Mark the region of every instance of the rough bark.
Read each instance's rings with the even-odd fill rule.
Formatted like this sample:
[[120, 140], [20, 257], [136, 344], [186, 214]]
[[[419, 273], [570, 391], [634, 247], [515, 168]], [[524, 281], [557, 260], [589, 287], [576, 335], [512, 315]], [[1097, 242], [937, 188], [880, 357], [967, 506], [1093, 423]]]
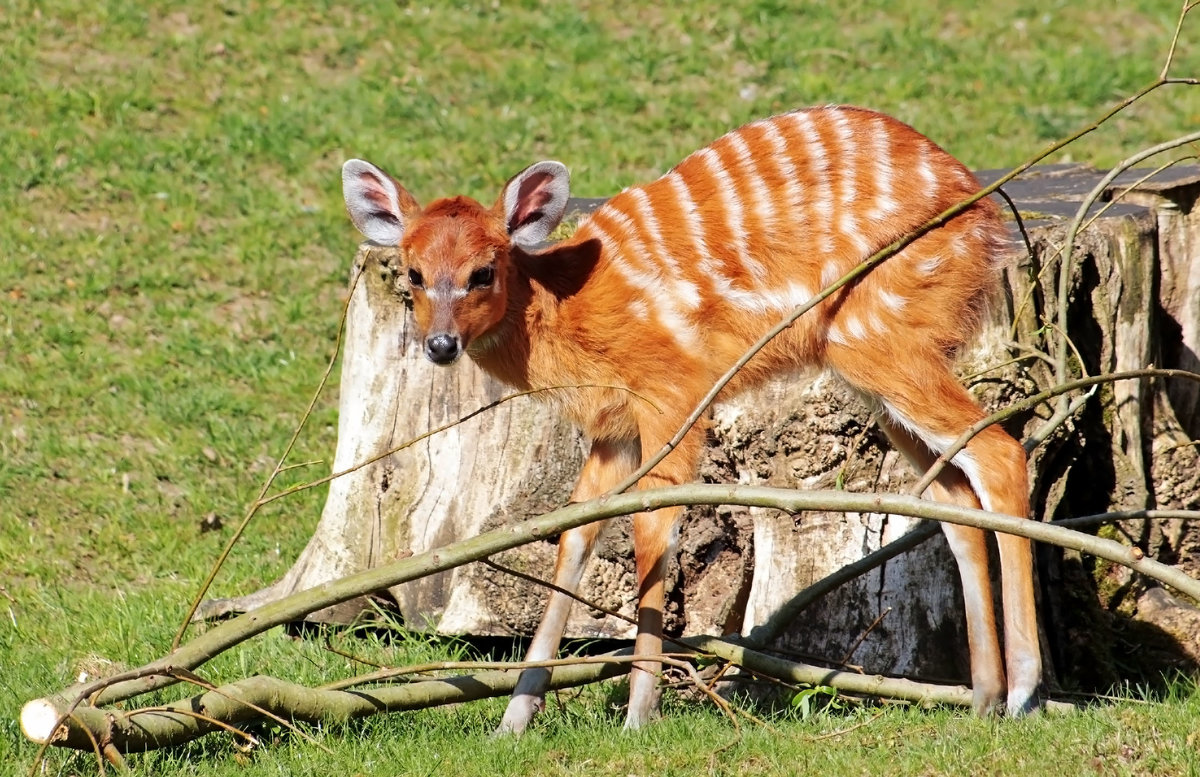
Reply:
[[[565, 501], [583, 453], [578, 436], [533, 399], [521, 397], [333, 483], [320, 524], [295, 567], [273, 588], [232, 604], [237, 609], [545, 511]], [[1200, 217], [1193, 211], [1200, 179], [1193, 169], [1169, 173], [1169, 182], [1143, 185], [1081, 236], [1069, 288], [1070, 335], [1089, 374], [1154, 365], [1196, 369], [1200, 334]], [[798, 519], [763, 508], [689, 509], [683, 522], [667, 620], [671, 634], [750, 632], [797, 590], [902, 534], [914, 521], [881, 514], [806, 513]], [[1142, 381], [1109, 385], [1030, 457], [1036, 518], [1046, 520], [1119, 508], [1196, 508], [1200, 471], [1196, 445], [1200, 392], [1195, 384]], [[775, 383], [715, 407], [709, 451], [700, 473], [704, 481], [901, 492], [915, 477], [879, 436], [862, 406], [829, 375], [815, 374]], [[448, 370], [421, 359], [388, 250], [365, 248], [358, 253], [342, 376], [337, 471], [503, 396], [506, 392], [467, 362]], [[782, 635], [775, 646], [876, 671], [962, 682], [968, 676], [957, 574], [939, 537], [851, 583], [812, 606]], [[1118, 630], [1135, 614], [1144, 587], [1125, 571], [1072, 552], [1042, 549], [1039, 564], [1051, 675], [1066, 685], [1103, 686], [1117, 679]], [[1009, 360], [1009, 329], [1026, 345], [1046, 351], [1053, 335], [1042, 326], [1058, 314], [1051, 272], [1038, 285], [1036, 278], [1064, 237], [1065, 223], [1097, 176], [1081, 168], [1052, 166], [1008, 186], [1032, 229], [1033, 255], [1014, 242], [1005, 294], [978, 345], [964, 359], [964, 374]], [[540, 615], [545, 593], [535, 586], [476, 564], [393, 588], [390, 593], [409, 624], [455, 634], [528, 635]], [[632, 615], [633, 570], [626, 522], [618, 520], [604, 534], [582, 594], [608, 608]], [[1149, 555], [1197, 572], [1197, 529], [1177, 520], [1122, 523], [1119, 535]], [[1055, 383], [1049, 368], [1035, 359], [974, 378], [973, 392], [991, 409]], [[529, 574], [548, 578], [555, 550], [549, 541], [499, 554], [496, 561]], [[629, 624], [577, 607], [567, 631], [576, 636], [630, 636]], [[1017, 435], [1031, 433], [1051, 414], [1040, 408], [1008, 424]], [[359, 608], [352, 606], [319, 617], [343, 621]]]
[[[1068, 302], [1069, 334], [1088, 375], [1152, 366], [1196, 371], [1196, 345], [1200, 340], [1200, 240], [1200, 214], [1194, 210], [1200, 179], [1197, 169], [1176, 168], [1148, 183], [1136, 183], [1145, 171], [1131, 171], [1115, 182], [1108, 195], [1124, 194], [1077, 242]], [[1034, 515], [1044, 520], [1126, 509], [1196, 509], [1200, 504], [1200, 450], [1191, 442], [1195, 439], [1197, 382], [1142, 380], [1104, 385], [1078, 415], [1032, 457]], [[1138, 606], [1147, 582], [1122, 569], [1071, 551], [1042, 547], [1039, 556], [1044, 624], [1049, 624], [1047, 646], [1059, 681], [1066, 686], [1103, 689], [1119, 681], [1158, 681], [1161, 670], [1190, 663], [1184, 645], [1164, 637], [1156, 609]], [[1031, 288], [1019, 275], [1040, 268], [1062, 243], [1066, 232], [1064, 222], [1078, 207], [1078, 193], [1092, 185], [1073, 167], [1044, 170], [1050, 195], [1033, 202], [1037, 179], [1009, 188], [1019, 204], [1043, 218], [1032, 223], [1035, 261], [1030, 266], [1014, 265], [1010, 277], [1014, 290]], [[1177, 520], [1128, 521], [1100, 530], [1192, 575], [1200, 571], [1200, 526]], [[1052, 292], [1032, 293], [1030, 308], [1017, 318], [1017, 340], [1047, 350], [1049, 336], [1041, 330], [1041, 322], [1058, 318], [1058, 302]], [[1033, 364], [1028, 374], [1043, 386], [1054, 381], [1046, 365]], [[1140, 649], [1148, 641], [1175, 645], [1173, 655]]]

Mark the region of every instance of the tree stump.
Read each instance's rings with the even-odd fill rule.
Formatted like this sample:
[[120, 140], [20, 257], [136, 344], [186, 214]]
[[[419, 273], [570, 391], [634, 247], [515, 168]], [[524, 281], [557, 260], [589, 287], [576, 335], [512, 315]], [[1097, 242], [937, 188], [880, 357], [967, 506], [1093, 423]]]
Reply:
[[[585, 451], [578, 434], [532, 397], [518, 397], [333, 481], [325, 508], [308, 546], [284, 578], [255, 595], [207, 605], [206, 614], [249, 607], [390, 560], [548, 511], [566, 501]], [[1200, 186], [1200, 170], [1178, 169], [1138, 187], [1081, 235], [1068, 298], [1070, 336], [1089, 375], [1148, 366], [1200, 369], [1200, 216], [1194, 208]], [[796, 517], [765, 509], [693, 508], [684, 516], [667, 613], [669, 633], [749, 633], [802, 588], [911, 529], [912, 519], [874, 514], [807, 513]], [[1200, 384], [1143, 380], [1103, 385], [1093, 400], [1030, 456], [1035, 519], [1147, 507], [1195, 509], [1200, 503]], [[355, 257], [341, 380], [340, 415], [334, 471], [344, 470], [499, 399], [509, 393], [466, 360], [448, 369], [422, 358], [392, 249], [363, 246]], [[808, 488], [904, 491], [916, 477], [882, 437], [859, 402], [829, 374], [813, 374], [774, 384], [715, 406], [703, 480]], [[776, 640], [774, 647], [871, 671], [962, 683], [970, 676], [958, 576], [941, 535], [817, 601]], [[1064, 237], [1066, 223], [1099, 175], [1083, 167], [1042, 168], [1007, 186], [1031, 230], [1033, 254], [1014, 236], [1005, 291], [976, 347], [963, 360], [964, 375], [1005, 364], [969, 380], [978, 399], [993, 410], [1054, 384], [1049, 367], [1036, 359], [1012, 363], [1011, 339], [1044, 352], [1058, 305], [1051, 284], [1036, 278]], [[1043, 630], [1052, 682], [1095, 687], [1117, 681], [1118, 630], [1153, 627], [1152, 617], [1132, 622], [1145, 591], [1128, 574], [1050, 547], [1039, 551]], [[531, 634], [544, 607], [545, 589], [486, 565], [474, 564], [386, 591], [409, 626], [447, 634], [513, 636]], [[635, 585], [627, 518], [606, 528], [585, 580], [583, 597], [632, 618]], [[1179, 521], [1124, 522], [1115, 531], [1157, 559], [1198, 571], [1200, 531]], [[547, 580], [554, 565], [552, 540], [502, 553], [494, 562]], [[631, 625], [577, 605], [566, 633], [576, 637], [631, 637]], [[1018, 438], [1033, 432], [1051, 413], [1041, 408], [1007, 425]], [[346, 622], [363, 609], [360, 601], [312, 615], [315, 620]], [[1156, 598], [1142, 609], [1179, 615]], [[572, 204], [581, 212], [595, 207], [595, 200]], [[1182, 648], [1169, 661], [1188, 660]]]

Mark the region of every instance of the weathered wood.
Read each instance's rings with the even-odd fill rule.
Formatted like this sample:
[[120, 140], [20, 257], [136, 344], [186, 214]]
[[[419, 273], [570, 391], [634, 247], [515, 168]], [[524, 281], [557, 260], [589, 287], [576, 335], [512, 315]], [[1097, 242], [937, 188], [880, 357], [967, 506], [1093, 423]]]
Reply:
[[[1148, 171], [1130, 171], [1115, 181], [1104, 199], [1122, 195], [1078, 241], [1069, 288], [1069, 334], [1084, 370], [1093, 375], [1148, 366], [1196, 370], [1194, 343], [1200, 342], [1200, 297], [1186, 279], [1200, 271], [1200, 243], [1195, 240], [1197, 217], [1194, 208], [1200, 172], [1193, 168], [1172, 168], [1149, 182], [1139, 182]], [[1034, 515], [1044, 520], [1124, 509], [1194, 509], [1200, 506], [1200, 449], [1191, 444], [1197, 433], [1180, 422], [1195, 425], [1196, 384], [1187, 380], [1163, 384], [1147, 380], [1104, 386], [1076, 417], [1032, 457]], [[1129, 678], [1156, 681], [1164, 663], [1117, 634], [1153, 620], [1150, 610], [1140, 613], [1137, 601], [1145, 585], [1128, 573], [1071, 551], [1041, 548], [1042, 615], [1052, 667], [1065, 683], [1100, 689]], [[1051, 334], [1041, 329], [1041, 322], [1058, 320], [1058, 302], [1051, 290], [1039, 295], [1023, 276], [1050, 263], [1079, 204], [1080, 195], [1092, 187], [1098, 176], [1073, 165], [1040, 170], [1040, 176], [1007, 187], [1022, 209], [1037, 217], [1030, 222], [1035, 251], [1032, 265], [1015, 264], [1009, 275], [1015, 297], [1028, 293], [1032, 303], [1017, 320], [1018, 341], [1048, 351]], [[1200, 570], [1200, 528], [1174, 519], [1120, 523], [1114, 530], [1126, 542], [1193, 575]], [[1054, 380], [1045, 364], [1031, 364], [1028, 374], [1043, 386]]]
[[[523, 396], [331, 482], [326, 506], [310, 541], [290, 571], [275, 585], [244, 598], [209, 603], [201, 612], [204, 616], [252, 609], [255, 605], [407, 555], [432, 549], [506, 523], [544, 513], [565, 502], [583, 456], [578, 435], [532, 398]], [[466, 361], [449, 368], [435, 366], [423, 357], [394, 276], [395, 249], [362, 247], [354, 259], [341, 372], [338, 441], [332, 471], [343, 472], [510, 393]], [[526, 586], [511, 586], [511, 577], [475, 566], [438, 574], [388, 591], [409, 623], [450, 633], [520, 633], [528, 629], [536, 607]], [[312, 621], [348, 622], [363, 609], [361, 600], [312, 614]], [[512, 561], [527, 573], [544, 574], [554, 564], [548, 548]]]
[[[565, 501], [581, 459], [580, 440], [546, 405], [521, 397], [333, 483], [321, 521], [298, 563], [278, 585], [231, 605], [238, 608], [545, 511]], [[1175, 170], [1170, 184], [1141, 185], [1128, 203], [1116, 205], [1080, 238], [1082, 260], [1073, 265], [1070, 300], [1071, 337], [1089, 374], [1150, 365], [1195, 368], [1200, 327], [1200, 227], [1193, 211], [1200, 174]], [[668, 613], [668, 630], [692, 634], [749, 631], [799, 589], [889, 541], [912, 526], [912, 520], [880, 515], [806, 513], [799, 517], [750, 508], [694, 508], [684, 518]], [[1198, 395], [1195, 385], [1163, 387], [1146, 381], [1111, 385], [1031, 457], [1036, 518], [1047, 519], [1117, 508], [1197, 506], [1200, 469], [1195, 445]], [[865, 410], [834, 378], [810, 374], [722, 403], [714, 409], [711, 442], [701, 474], [706, 481], [902, 492], [916, 480], [873, 427]], [[388, 249], [365, 248], [358, 253], [344, 359], [336, 471], [500, 398], [507, 392], [465, 361], [452, 368], [435, 367], [420, 356]], [[845, 660], [873, 671], [962, 680], [968, 675], [954, 562], [939, 537], [813, 604], [776, 645], [834, 662]], [[1046, 351], [1052, 334], [1043, 325], [1058, 314], [1052, 280], [1034, 281], [1064, 237], [1065, 225], [1098, 175], [1080, 167], [1042, 168], [1007, 187], [1031, 226], [1035, 250], [1030, 257], [1014, 239], [1006, 296], [964, 364], [964, 374], [1009, 361], [1010, 328], [1024, 345]], [[541, 614], [544, 590], [476, 564], [397, 587], [390, 592], [408, 623], [446, 633], [528, 634]], [[1040, 565], [1049, 649], [1059, 674], [1102, 681], [1099, 654], [1079, 660], [1083, 630], [1088, 622], [1108, 622], [1111, 596], [1100, 600], [1089, 589], [1092, 568], [1086, 558], [1043, 550]], [[582, 594], [606, 607], [632, 616], [634, 580], [627, 528], [618, 520], [603, 536]], [[1053, 384], [1050, 368], [1034, 359], [973, 378], [975, 394], [993, 408]], [[1127, 527], [1128, 538], [1155, 557], [1179, 561], [1198, 538], [1180, 522], [1144, 522]], [[553, 544], [548, 541], [503, 553], [495, 560], [528, 574], [548, 578], [553, 565]], [[567, 633], [579, 636], [630, 636], [629, 624], [577, 606]], [[1029, 434], [1049, 417], [1050, 409], [1014, 420], [1011, 431]], [[320, 616], [341, 621], [358, 606]]]

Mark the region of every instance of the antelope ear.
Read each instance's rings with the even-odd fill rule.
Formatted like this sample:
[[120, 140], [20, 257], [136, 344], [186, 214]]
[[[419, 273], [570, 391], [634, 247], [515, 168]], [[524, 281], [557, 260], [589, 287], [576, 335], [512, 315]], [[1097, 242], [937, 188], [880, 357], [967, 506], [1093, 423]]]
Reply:
[[368, 162], [357, 159], [351, 159], [345, 163], [342, 170], [343, 192], [347, 210], [354, 225], [369, 240], [382, 245], [398, 245], [403, 234], [406, 219], [420, 210], [414, 198], [383, 170]]
[[530, 166], [506, 183], [502, 196], [506, 225], [512, 243], [527, 248], [545, 240], [559, 223], [564, 215], [570, 191], [570, 177], [567, 168], [561, 163], [554, 161], [542, 161]]

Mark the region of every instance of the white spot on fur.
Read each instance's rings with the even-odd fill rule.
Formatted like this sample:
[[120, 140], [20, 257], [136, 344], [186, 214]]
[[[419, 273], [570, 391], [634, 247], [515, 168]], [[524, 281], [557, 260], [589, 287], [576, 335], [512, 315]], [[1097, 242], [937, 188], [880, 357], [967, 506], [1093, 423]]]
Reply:
[[917, 263], [916, 268], [919, 273], [929, 275], [937, 271], [944, 261], [944, 257], [940, 255], [934, 255], [923, 259]]
[[825, 263], [822, 269], [820, 280], [823, 288], [826, 288], [838, 280], [844, 273], [839, 263], [835, 261], [831, 260]]
[[884, 289], [879, 291], [879, 299], [883, 306], [892, 312], [897, 313], [901, 311], [907, 303], [907, 299], [903, 296], [888, 290]]

